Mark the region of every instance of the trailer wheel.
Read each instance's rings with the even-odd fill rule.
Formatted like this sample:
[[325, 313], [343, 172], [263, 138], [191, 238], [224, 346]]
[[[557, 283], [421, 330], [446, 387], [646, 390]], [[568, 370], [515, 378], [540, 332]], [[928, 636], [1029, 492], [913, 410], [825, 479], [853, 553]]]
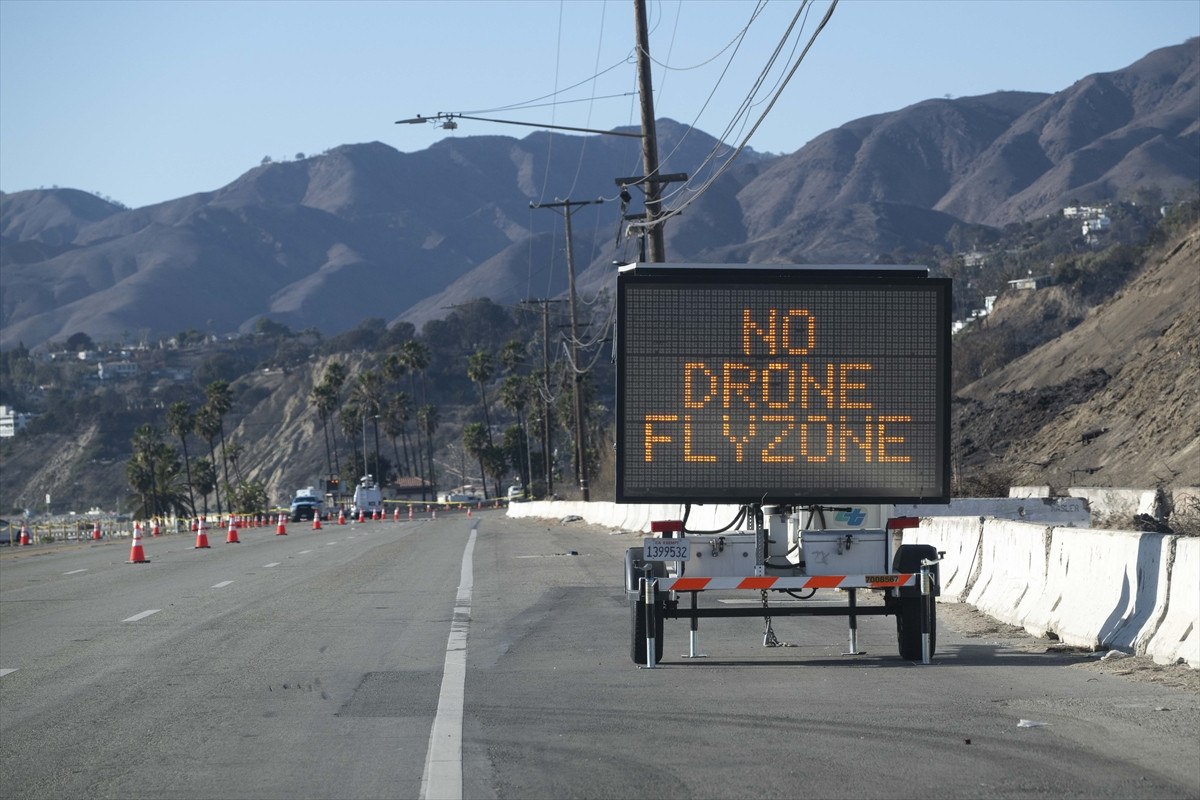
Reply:
[[[919, 596], [899, 598], [896, 618], [899, 656], [905, 660], [918, 661], [922, 660], [922, 644], [921, 621], [922, 607], [927, 599]], [[930, 656], [932, 657], [936, 649], [936, 606], [932, 598], [928, 598], [929, 612]]]
[[[634, 663], [640, 665], [647, 665], [646, 642], [645, 601], [639, 598], [630, 602], [631, 612], [631, 658]], [[664, 649], [664, 629], [661, 602], [655, 610], [655, 663], [662, 661]]]
[[[929, 611], [930, 657], [936, 652], [936, 602], [933, 595], [927, 597], [920, 595], [919, 590], [901, 589], [899, 596], [895, 601], [898, 648], [900, 657], [906, 660], [920, 661], [922, 657], [921, 615], [924, 607], [927, 602]], [[916, 573], [920, 571], [922, 559], [938, 559], [937, 549], [929, 545], [900, 545], [893, 560], [893, 571], [905, 573]], [[929, 569], [933, 575], [935, 588], [940, 585], [940, 567], [936, 564]]]

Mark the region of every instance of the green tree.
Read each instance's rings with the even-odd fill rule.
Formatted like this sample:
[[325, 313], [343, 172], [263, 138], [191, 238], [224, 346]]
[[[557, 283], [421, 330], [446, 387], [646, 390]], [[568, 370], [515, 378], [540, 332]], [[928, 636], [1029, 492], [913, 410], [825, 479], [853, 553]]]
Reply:
[[495, 359], [491, 354], [483, 350], [478, 350], [468, 358], [467, 371], [468, 376], [479, 388], [482, 409], [488, 444], [494, 445], [492, 436], [489, 405], [486, 390], [486, 386], [495, 373]]
[[228, 381], [222, 380], [215, 380], [208, 384], [205, 390], [206, 398], [206, 407], [212, 410], [216, 417], [221, 449], [222, 480], [226, 488], [230, 487], [227, 453], [223, 428], [223, 417], [232, 409], [232, 393]]
[[204, 516], [208, 516], [208, 495], [214, 492], [217, 487], [217, 475], [213, 461], [205, 457], [198, 457], [193, 465], [193, 485], [196, 491], [200, 492], [202, 499]]
[[487, 436], [483, 423], [473, 422], [463, 428], [462, 441], [465, 451], [479, 462], [480, 475], [483, 479], [484, 499], [488, 499], [487, 483], [486, 478], [487, 474], [484, 461], [484, 454], [488, 447]]
[[[221, 428], [220, 416], [206, 403], [196, 414], [195, 423], [195, 432], [209, 444], [209, 463], [213, 471], [213, 484], [210, 491], [214, 491], [218, 516], [222, 513], [222, 506], [219, 475], [217, 471], [216, 447]], [[207, 515], [207, 499], [205, 499], [205, 511]]]
[[185, 401], [178, 401], [168, 407], [166, 418], [167, 430], [180, 440], [184, 459], [188, 488], [189, 502], [193, 515], [195, 507], [194, 496], [192, 489], [192, 476], [190, 458], [187, 443], [187, 435], [195, 429], [195, 417], [189, 404]]
[[[433, 437], [438, 427], [440, 420], [440, 415], [437, 407], [431, 404], [424, 404], [418, 410], [417, 415], [419, 428], [424, 432], [428, 458], [427, 465], [428, 471], [426, 479], [433, 497], [436, 498], [436, 478], [433, 460]], [[423, 487], [423, 500], [425, 491]]]

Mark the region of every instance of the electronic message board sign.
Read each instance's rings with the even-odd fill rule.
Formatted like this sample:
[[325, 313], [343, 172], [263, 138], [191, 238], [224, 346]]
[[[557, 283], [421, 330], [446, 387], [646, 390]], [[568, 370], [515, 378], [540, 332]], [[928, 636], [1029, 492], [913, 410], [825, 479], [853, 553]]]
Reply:
[[624, 267], [618, 275], [617, 342], [617, 501], [622, 502], [949, 502], [950, 280], [927, 278], [924, 268], [732, 267], [644, 264]]

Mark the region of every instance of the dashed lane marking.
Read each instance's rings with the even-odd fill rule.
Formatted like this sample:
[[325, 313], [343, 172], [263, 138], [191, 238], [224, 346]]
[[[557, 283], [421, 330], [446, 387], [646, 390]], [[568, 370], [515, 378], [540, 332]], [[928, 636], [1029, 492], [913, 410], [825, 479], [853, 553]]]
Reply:
[[223, 588], [230, 585], [235, 581], [232, 580], [228, 580], [217, 583], [210, 588], [216, 589]]
[[0, 677], [7, 675], [16, 671], [16, 668], [0, 668]]
[[73, 570], [63, 573], [65, 575], [72, 575], [88, 571], [85, 567], [80, 569]]
[[270, 568], [274, 567], [279, 566], [280, 562], [272, 562], [267, 564], [266, 565], [265, 563], [264, 568]]
[[123, 620], [123, 622], [135, 622], [150, 616], [154, 614], [159, 613], [160, 609], [152, 609], [141, 612]]

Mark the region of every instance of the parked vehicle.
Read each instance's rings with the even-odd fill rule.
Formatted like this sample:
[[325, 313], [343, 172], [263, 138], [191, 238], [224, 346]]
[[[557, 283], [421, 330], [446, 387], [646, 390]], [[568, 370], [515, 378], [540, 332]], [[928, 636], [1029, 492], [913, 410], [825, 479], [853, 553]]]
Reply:
[[351, 510], [351, 517], [357, 517], [361, 513], [368, 517], [372, 516], [377, 512], [383, 514], [383, 504], [381, 491], [372, 475], [366, 475], [361, 478], [355, 490]]
[[310, 486], [297, 491], [291, 502], [289, 515], [292, 522], [299, 522], [303, 520], [311, 520], [315, 517], [324, 515], [324, 501], [318, 496], [315, 487]]

